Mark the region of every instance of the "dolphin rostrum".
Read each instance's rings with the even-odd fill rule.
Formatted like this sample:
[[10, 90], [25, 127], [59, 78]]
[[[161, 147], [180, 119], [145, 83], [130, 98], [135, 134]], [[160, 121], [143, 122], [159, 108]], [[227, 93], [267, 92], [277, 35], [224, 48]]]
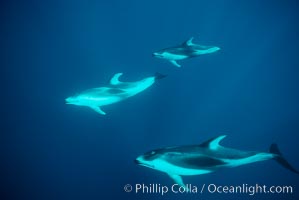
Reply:
[[218, 169], [235, 167], [256, 162], [272, 159], [276, 160], [279, 164], [293, 172], [298, 174], [299, 172], [289, 164], [280, 152], [276, 144], [272, 144], [269, 152], [242, 151], [221, 146], [219, 143], [227, 135], [223, 135], [211, 139], [199, 145], [179, 146], [158, 149], [146, 153], [138, 157], [135, 161], [138, 165], [144, 166], [150, 168], [167, 173], [177, 184], [188, 189], [183, 182], [181, 176], [188, 176], [205, 174], [217, 171]]
[[153, 53], [153, 56], [158, 58], [165, 59], [171, 62], [171, 63], [177, 67], [181, 67], [182, 66], [176, 62], [179, 60], [183, 60], [188, 58], [200, 56], [201, 55], [213, 53], [220, 50], [220, 48], [215, 46], [207, 46], [195, 44], [193, 42], [194, 37], [191, 37], [191, 38], [180, 45], [173, 47], [163, 49], [159, 51]]
[[145, 90], [155, 83], [156, 80], [166, 77], [164, 75], [157, 73], [153, 76], [145, 78], [139, 81], [133, 82], [123, 82], [119, 81], [120, 76], [124, 73], [117, 73], [112, 77], [108, 86], [90, 89], [82, 92], [74, 96], [69, 97], [65, 99], [66, 104], [71, 104], [79, 106], [85, 106], [89, 107], [100, 114], [105, 115], [106, 113], [100, 107], [103, 106], [115, 103], [124, 100], [137, 94]]

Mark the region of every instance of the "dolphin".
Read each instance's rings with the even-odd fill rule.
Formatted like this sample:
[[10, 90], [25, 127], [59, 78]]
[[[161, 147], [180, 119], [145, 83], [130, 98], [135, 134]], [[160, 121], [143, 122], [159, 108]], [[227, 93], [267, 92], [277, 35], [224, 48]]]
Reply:
[[136, 82], [122, 82], [118, 79], [124, 74], [122, 73], [117, 73], [112, 77], [108, 86], [90, 89], [84, 91], [74, 96], [69, 97], [65, 99], [66, 104], [71, 104], [79, 106], [86, 106], [92, 109], [98, 113], [102, 115], [107, 115], [100, 107], [103, 106], [116, 103], [122, 101], [139, 93], [145, 90], [155, 83], [156, 80], [166, 77], [164, 75], [157, 73], [153, 76], [148, 77]]
[[198, 145], [168, 147], [150, 151], [136, 158], [135, 163], [156, 170], [167, 173], [177, 184], [187, 189], [183, 181], [181, 176], [190, 176], [211, 173], [223, 168], [230, 168], [261, 161], [273, 159], [286, 168], [293, 172], [298, 174], [299, 172], [289, 164], [280, 152], [276, 144], [272, 144], [270, 148], [270, 152], [242, 151], [230, 148], [227, 148], [220, 145], [220, 141], [226, 137], [226, 135], [222, 135], [211, 139]]
[[181, 67], [182, 66], [176, 62], [179, 60], [183, 60], [189, 58], [196, 57], [201, 55], [208, 54], [216, 52], [220, 50], [220, 48], [215, 46], [207, 46], [195, 44], [193, 42], [193, 37], [190, 38], [190, 39], [181, 44], [177, 46], [163, 49], [159, 51], [153, 53], [153, 56], [158, 58], [165, 59], [169, 61], [174, 65], [177, 67]]

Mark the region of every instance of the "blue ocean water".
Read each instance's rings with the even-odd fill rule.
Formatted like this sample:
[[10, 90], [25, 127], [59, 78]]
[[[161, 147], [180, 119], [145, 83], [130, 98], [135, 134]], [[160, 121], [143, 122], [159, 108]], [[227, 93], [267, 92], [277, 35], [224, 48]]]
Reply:
[[[1, 200], [18, 199], [43, 200], [52, 199], [179, 199], [299, 199], [299, 176], [281, 167], [274, 161], [261, 162], [199, 176], [184, 177], [185, 182], [200, 186], [204, 184], [230, 185], [255, 184], [274, 186], [292, 185], [294, 194], [257, 194], [253, 196], [246, 194], [213, 194], [206, 192], [202, 194], [158, 194], [126, 193], [123, 188], [127, 184], [133, 185], [137, 183], [171, 185], [172, 181], [166, 174], [135, 165], [133, 161], [138, 156], [149, 150], [166, 146], [196, 144], [221, 134], [229, 135], [221, 144], [225, 146], [245, 150], [267, 151], [271, 143], [277, 142], [283, 154], [293, 166], [299, 168], [298, 154], [299, 124], [299, 70], [298, 49], [299, 45], [298, 2], [294, 0], [250, 1], [227, 0], [201, 1], [192, 0], [186, 1], [119, 1], [69, 1], [13, 1], [1, 2], [1, 33], [2, 117], [0, 143], [1, 160], [0, 164]], [[104, 107], [108, 115], [102, 116], [87, 108], [66, 105], [63, 99], [83, 90], [107, 84], [112, 75], [123, 71], [122, 81], [138, 80], [158, 72], [169, 75], [144, 92], [123, 102]], [[182, 68], [177, 68], [167, 62], [150, 56], [154, 51], [180, 43], [193, 36], [195, 43], [218, 46], [222, 49], [217, 53], [182, 61]]]

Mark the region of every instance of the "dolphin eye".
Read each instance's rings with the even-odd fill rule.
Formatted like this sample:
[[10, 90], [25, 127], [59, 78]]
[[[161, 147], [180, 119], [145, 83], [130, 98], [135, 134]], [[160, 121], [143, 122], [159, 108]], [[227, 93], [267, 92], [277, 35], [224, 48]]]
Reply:
[[153, 155], [157, 152], [153, 151], [149, 154]]

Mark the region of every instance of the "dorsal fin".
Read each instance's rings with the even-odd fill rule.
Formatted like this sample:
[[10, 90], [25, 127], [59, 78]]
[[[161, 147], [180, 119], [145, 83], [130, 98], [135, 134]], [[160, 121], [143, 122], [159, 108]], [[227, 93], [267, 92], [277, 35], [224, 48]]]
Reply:
[[114, 75], [110, 80], [110, 84], [112, 85], [116, 85], [120, 83], [119, 78], [119, 77], [123, 75], [123, 73], [118, 73]]
[[193, 42], [192, 42], [194, 38], [195, 37], [191, 37], [191, 38], [184, 42], [183, 45], [185, 46], [189, 46], [193, 45]]
[[202, 147], [205, 147], [210, 149], [213, 150], [217, 150], [220, 146], [219, 144], [221, 140], [222, 140], [227, 136], [225, 135], [220, 135], [222, 136], [218, 136], [213, 138], [206, 141], [199, 145]]

